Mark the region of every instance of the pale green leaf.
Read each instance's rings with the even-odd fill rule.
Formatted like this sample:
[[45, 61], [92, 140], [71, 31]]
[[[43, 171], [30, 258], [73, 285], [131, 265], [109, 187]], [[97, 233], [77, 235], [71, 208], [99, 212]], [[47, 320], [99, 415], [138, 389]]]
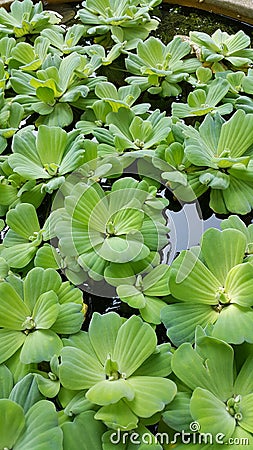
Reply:
[[220, 282], [223, 286], [230, 269], [238, 264], [242, 263], [246, 248], [246, 238], [238, 231], [229, 229], [221, 232], [217, 229], [211, 228], [203, 234], [201, 242], [201, 251], [207, 266], [212, 273]]
[[27, 203], [23, 203], [18, 205], [13, 209], [8, 212], [6, 216], [6, 222], [9, 227], [18, 234], [24, 238], [29, 239], [29, 237], [34, 235], [34, 233], [39, 231], [40, 227], [36, 212], [36, 210], [33, 205]]
[[155, 349], [157, 341], [156, 335], [151, 326], [145, 323], [137, 316], [133, 316], [125, 322], [121, 327], [118, 333], [112, 358], [113, 360], [117, 361], [120, 373], [125, 373], [127, 378], [152, 354]]
[[125, 431], [127, 430], [131, 430], [137, 427], [138, 418], [131, 410], [126, 403], [122, 399], [118, 403], [111, 405], [102, 406], [95, 415], [95, 419], [101, 420], [109, 427], [115, 429], [119, 428]]
[[49, 329], [55, 322], [57, 318], [59, 311], [60, 307], [58, 303], [58, 298], [55, 292], [51, 290], [40, 295], [34, 307], [33, 312], [33, 318], [35, 322], [36, 329]]
[[58, 416], [53, 403], [42, 399], [30, 408], [26, 415], [26, 426], [25, 430], [19, 438], [14, 447], [15, 450], [41, 450], [47, 448], [47, 450], [54, 450], [62, 448], [62, 433], [58, 423]]
[[135, 396], [135, 390], [128, 381], [121, 378], [119, 379], [110, 381], [109, 379], [107, 380], [101, 381], [97, 383], [87, 391], [86, 396], [88, 400], [95, 404], [103, 405], [107, 405], [117, 403], [121, 398], [127, 399], [131, 401]]
[[251, 433], [253, 432], [253, 393], [252, 393], [245, 396], [243, 396], [241, 401], [240, 402], [240, 406], [241, 410], [242, 418], [239, 423], [242, 428], [247, 431]]
[[91, 450], [91, 449], [102, 450], [102, 434], [104, 433], [105, 429], [104, 425], [99, 421], [94, 419], [94, 411], [85, 411], [75, 417], [73, 422], [66, 422], [62, 425], [63, 437], [63, 449], [66, 450], [70, 449], [73, 450]]
[[214, 305], [217, 303], [216, 296], [217, 289], [220, 287], [220, 283], [216, 277], [212, 273], [191, 251], [183, 251], [176, 259], [171, 266], [170, 285], [171, 294], [178, 299], [187, 302]]
[[129, 306], [133, 307], [134, 308], [144, 308], [146, 304], [146, 300], [142, 292], [139, 291], [135, 286], [127, 285], [121, 285], [117, 287], [117, 293], [121, 300], [129, 304]]
[[235, 344], [240, 344], [245, 341], [253, 343], [253, 334], [252, 330], [253, 316], [253, 310], [248, 307], [244, 307], [234, 304], [229, 304], [228, 306], [223, 308], [213, 328], [212, 335], [222, 340]]
[[12, 330], [23, 330], [23, 323], [25, 320], [31, 313], [28, 307], [24, 303], [14, 288], [13, 288], [8, 282], [0, 283], [0, 294], [1, 298], [0, 305], [0, 326]]
[[226, 405], [212, 394], [212, 393], [205, 389], [199, 387], [195, 389], [195, 390], [192, 396], [190, 406], [191, 413], [194, 419], [197, 420], [201, 428], [201, 432], [207, 433], [211, 433], [213, 435], [217, 435], [222, 432], [225, 436], [224, 435], [224, 440], [225, 440], [232, 436], [235, 429], [236, 423], [235, 419], [229, 413], [226, 409]]
[[127, 400], [126, 402], [135, 414], [141, 417], [149, 417], [156, 413], [156, 412], [164, 410], [165, 405], [172, 401], [176, 393], [177, 388], [174, 382], [168, 379], [163, 378], [159, 377], [150, 377], [142, 376], [140, 377], [132, 377], [127, 381], [133, 389], [135, 394], [132, 401]]
[[26, 364], [33, 363], [38, 363], [44, 361], [49, 361], [55, 354], [59, 356], [62, 346], [62, 342], [60, 338], [55, 333], [50, 330], [35, 330], [27, 335], [25, 339], [24, 344], [21, 351], [20, 358], [22, 362]]
[[15, 444], [23, 430], [25, 426], [25, 419], [24, 412], [21, 406], [14, 402], [8, 399], [0, 399], [0, 412], [1, 416], [0, 429], [0, 447], [3, 449], [9, 448], [8, 449], [14, 448]]
[[32, 310], [36, 302], [42, 293], [53, 290], [51, 291], [57, 292], [61, 285], [61, 278], [59, 274], [55, 270], [51, 268], [45, 269], [36, 267], [29, 272], [26, 277], [24, 281], [24, 301], [27, 306]]
[[53, 163], [59, 166], [63, 157], [67, 142], [67, 135], [66, 131], [59, 127], [49, 127], [44, 125], [40, 125], [38, 129], [38, 133], [36, 142], [37, 144], [37, 149], [41, 162], [44, 167]]
[[4, 398], [8, 398], [13, 387], [14, 382], [12, 373], [9, 369], [8, 367], [3, 364], [1, 364], [0, 367], [0, 395], [2, 399]]
[[[203, 304], [196, 304], [178, 303], [165, 306], [161, 312], [161, 319], [167, 329], [167, 334], [176, 347], [185, 342], [194, 342], [195, 330], [197, 325], [204, 327], [209, 323], [215, 323], [219, 315], [218, 311], [216, 311], [211, 306]], [[181, 319], [183, 315], [184, 320]]]
[[253, 116], [245, 114], [245, 112], [239, 109], [222, 127], [220, 136], [218, 144], [218, 155], [221, 155], [223, 151], [228, 150], [232, 157], [239, 157], [244, 154], [247, 149], [253, 144]]
[[10, 358], [23, 344], [26, 338], [25, 334], [19, 331], [13, 331], [6, 329], [0, 329], [0, 342], [1, 348], [0, 363], [2, 363]]
[[74, 390], [87, 389], [99, 382], [105, 380], [104, 368], [95, 356], [84, 352], [76, 348], [70, 347], [64, 347], [61, 353], [62, 362], [59, 368], [59, 374], [60, 380], [64, 387]]
[[252, 294], [253, 284], [253, 266], [249, 263], [242, 263], [244, 264], [239, 264], [231, 269], [228, 274], [226, 279], [225, 286], [225, 290], [230, 298], [232, 303], [235, 303], [241, 306], [247, 307], [251, 307], [253, 304]]
[[[117, 337], [118, 332], [122, 324], [122, 319], [117, 314], [112, 312], [102, 315], [94, 312], [89, 327], [89, 337], [92, 345], [101, 364], [104, 365], [108, 355], [112, 355]], [[99, 328], [100, 333], [96, 332]]]

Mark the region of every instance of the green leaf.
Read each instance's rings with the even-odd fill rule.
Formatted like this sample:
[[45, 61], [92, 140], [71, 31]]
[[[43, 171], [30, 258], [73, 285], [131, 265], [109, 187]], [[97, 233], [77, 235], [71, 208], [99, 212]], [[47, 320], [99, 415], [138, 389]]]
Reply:
[[33, 236], [35, 232], [40, 232], [40, 227], [37, 216], [36, 210], [33, 205], [27, 203], [23, 203], [18, 205], [13, 209], [8, 212], [6, 216], [6, 222], [9, 227], [18, 234], [23, 237], [27, 239], [31, 236]]
[[65, 127], [71, 124], [73, 120], [73, 113], [70, 105], [66, 103], [56, 103], [56, 104], [53, 108], [52, 112], [48, 113], [47, 114], [47, 115], [43, 115], [43, 113], [45, 114], [45, 107], [44, 103], [40, 108], [39, 107], [37, 113], [38, 111], [41, 115], [35, 122], [36, 126], [42, 125], [42, 124], [46, 125], [50, 127]]
[[[191, 344], [183, 343], [175, 352], [172, 359], [172, 368], [177, 377], [193, 390], [198, 387], [209, 390], [221, 400], [225, 401], [233, 392], [233, 350], [229, 345], [221, 341], [211, 338], [205, 338], [197, 351], [192, 348]], [[190, 368], [193, 363], [195, 368], [194, 372], [190, 372]]]
[[60, 397], [61, 405], [63, 406], [67, 405], [64, 410], [64, 413], [69, 416], [78, 415], [83, 412], [92, 410], [94, 407], [94, 405], [86, 399], [85, 395], [86, 391], [77, 391], [76, 395], [74, 391], [65, 391], [65, 394], [67, 394], [65, 401], [63, 401], [63, 396], [62, 396], [64, 389], [63, 387], [60, 392]]
[[30, 408], [26, 415], [26, 428], [16, 443], [14, 449], [17, 450], [40, 450], [43, 448], [50, 450], [60, 449], [62, 446], [62, 433], [58, 423], [58, 416], [53, 403], [42, 399]]
[[251, 376], [253, 364], [253, 360], [251, 356], [249, 356], [245, 361], [239, 372], [235, 381], [234, 387], [234, 391], [240, 393], [240, 395], [246, 395], [251, 394], [251, 393], [253, 389], [253, 380]]
[[171, 294], [178, 299], [187, 302], [213, 305], [217, 303], [216, 297], [216, 293], [221, 284], [218, 280], [206, 266], [190, 251], [183, 251], [176, 259], [171, 266], [170, 285]]
[[1, 350], [0, 363], [2, 363], [10, 358], [23, 344], [26, 338], [24, 334], [19, 331], [12, 331], [8, 329], [0, 329], [0, 340]]
[[23, 177], [28, 180], [39, 179], [41, 178], [44, 179], [50, 178], [50, 176], [45, 169], [41, 167], [41, 163], [40, 162], [36, 163], [33, 162], [32, 159], [22, 154], [15, 153], [11, 155], [10, 156], [9, 163], [13, 170]]
[[[209, 323], [215, 323], [220, 313], [208, 305], [180, 303], [165, 306], [161, 311], [161, 320], [167, 329], [167, 334], [175, 346], [178, 346], [185, 342], [194, 342], [195, 330], [197, 325], [204, 327]], [[183, 315], [184, 320], [181, 319]]]
[[122, 399], [117, 403], [112, 405], [108, 405], [101, 407], [95, 415], [95, 419], [99, 420], [103, 420], [104, 423], [109, 427], [115, 429], [130, 430], [137, 427], [138, 419], [128, 406]]
[[60, 265], [60, 259], [59, 255], [56, 251], [51, 245], [47, 244], [46, 243], [43, 247], [39, 248], [36, 254], [36, 256], [34, 260], [34, 265], [38, 267], [58, 269]]
[[44, 167], [53, 163], [59, 166], [62, 160], [64, 152], [66, 148], [67, 140], [67, 135], [66, 131], [61, 128], [57, 127], [49, 127], [44, 125], [40, 125], [38, 129], [37, 142], [36, 140], [38, 154], [42, 163]]
[[[87, 185], [79, 183], [73, 191], [71, 196], [66, 198], [66, 207], [68, 212], [71, 213], [73, 210], [73, 218], [81, 222], [85, 225], [89, 225], [91, 229], [102, 232], [105, 232], [105, 224], [109, 218], [108, 211], [108, 203], [106, 199], [104, 199], [104, 193], [101, 187], [98, 185], [87, 186]], [[90, 216], [93, 211], [99, 203], [99, 221], [98, 218], [95, 222], [95, 217], [93, 212], [93, 220], [90, 224]], [[101, 220], [103, 217], [103, 221]]]
[[73, 450], [80, 450], [81, 448], [84, 450], [92, 450], [90, 449], [102, 450], [102, 434], [104, 433], [105, 429], [104, 425], [99, 421], [94, 419], [95, 412], [91, 411], [87, 411], [82, 413], [75, 417], [73, 422], [67, 422], [62, 425], [63, 437], [63, 449], [66, 450], [70, 449]]
[[230, 269], [231, 269], [238, 264], [242, 263], [246, 249], [246, 238], [238, 231], [229, 229], [221, 232], [217, 229], [211, 228], [204, 233], [201, 242], [201, 250], [206, 264], [210, 270], [223, 286]]
[[54, 291], [49, 291], [40, 295], [34, 307], [33, 312], [33, 318], [36, 325], [36, 329], [49, 329], [55, 322], [57, 318], [59, 311], [60, 307], [58, 303], [58, 298]]
[[61, 353], [62, 363], [59, 367], [59, 376], [60, 380], [64, 387], [75, 390], [88, 389], [95, 384], [101, 381], [105, 380], [104, 368], [98, 360], [95, 354], [89, 354], [76, 348], [70, 347], [64, 347]]
[[11, 330], [20, 330], [24, 329], [23, 324], [27, 316], [30, 316], [30, 312], [29, 308], [25, 305], [23, 301], [14, 289], [9, 283], [5, 282], [0, 284], [0, 294], [1, 298], [0, 307], [0, 326], [7, 328]]
[[22, 362], [26, 364], [33, 363], [38, 363], [44, 361], [48, 361], [56, 354], [58, 356], [62, 348], [62, 341], [53, 331], [49, 330], [36, 330], [27, 335], [25, 339], [24, 344], [21, 351], [20, 358]]
[[225, 290], [228, 294], [231, 299], [231, 302], [246, 307], [251, 307], [253, 303], [252, 297], [253, 281], [253, 266], [249, 263], [242, 263], [244, 264], [239, 264], [230, 270], [226, 279], [225, 286]]
[[24, 244], [19, 244], [15, 245], [12, 247], [3, 248], [2, 253], [1, 251], [1, 256], [5, 258], [8, 263], [10, 267], [17, 268], [21, 268], [26, 267], [28, 263], [32, 260], [36, 253], [37, 249], [37, 247], [31, 243], [28, 243]]
[[134, 271], [130, 263], [123, 264], [119, 265], [114, 263], [112, 263], [105, 269], [104, 276], [106, 281], [113, 286], [117, 287], [118, 286], [125, 283], [129, 285], [134, 284], [136, 279], [134, 275]]
[[67, 303], [60, 306], [59, 312], [57, 318], [55, 322], [51, 328], [51, 330], [59, 334], [70, 334], [77, 333], [81, 328], [82, 324], [84, 320], [84, 314], [82, 311], [82, 305], [74, 303]]
[[253, 116], [245, 114], [245, 112], [239, 109], [222, 127], [220, 136], [218, 144], [218, 155], [221, 155], [223, 151], [229, 150], [232, 157], [239, 157], [244, 154], [247, 149], [253, 144]]
[[13, 387], [14, 382], [12, 373], [11, 372], [8, 368], [8, 367], [3, 364], [1, 364], [0, 367], [0, 395], [2, 399], [4, 398], [8, 398], [11, 391]]
[[150, 273], [145, 276], [143, 280], [143, 286], [145, 294], [145, 295], [152, 296], [162, 296], [169, 295], [170, 291], [169, 290], [169, 277], [170, 271], [169, 267], [165, 264], [161, 264], [153, 269]]
[[189, 426], [192, 421], [192, 417], [190, 411], [190, 403], [191, 395], [186, 392], [178, 392], [175, 397], [170, 404], [166, 406], [166, 410], [162, 415], [163, 421], [170, 427], [174, 430], [180, 431], [189, 429]]
[[24, 281], [24, 301], [27, 306], [32, 310], [41, 294], [53, 290], [51, 291], [57, 292], [61, 285], [61, 278], [59, 274], [55, 270], [50, 268], [49, 269], [35, 268], [30, 270]]
[[213, 435], [218, 435], [221, 431], [225, 435], [224, 440], [228, 439], [232, 436], [235, 429], [236, 423], [234, 417], [232, 417], [226, 409], [226, 405], [207, 390], [197, 387], [194, 392], [191, 399], [190, 406], [191, 413], [194, 419], [197, 420], [200, 425], [201, 432], [207, 433], [211, 433]]
[[5, 448], [13, 448], [21, 433], [25, 426], [25, 417], [24, 412], [21, 406], [8, 399], [0, 399], [0, 412], [1, 416], [0, 429], [0, 447], [4, 449]]
[[11, 401], [15, 401], [18, 404], [23, 408], [25, 413], [37, 402], [44, 398], [39, 391], [36, 380], [35, 375], [31, 373], [26, 374], [18, 383], [16, 383], [9, 397]]
[[253, 322], [253, 310], [250, 308], [242, 307], [238, 305], [234, 304], [229, 304], [227, 307], [223, 308], [213, 328], [212, 335], [222, 340], [235, 344], [240, 344], [245, 341], [253, 343], [252, 320]]
[[125, 234], [126, 234], [133, 230], [140, 230], [143, 220], [144, 216], [143, 212], [136, 209], [130, 208], [125, 208], [127, 209], [120, 210], [115, 213], [113, 217], [111, 217], [111, 221], [113, 222], [114, 232], [115, 234], [119, 236]]
[[98, 255], [105, 260], [116, 263], [126, 263], [130, 261], [137, 261], [146, 258], [150, 252], [147, 246], [143, 244], [143, 240], [141, 232], [136, 231], [125, 236], [121, 237], [114, 236], [105, 239], [101, 247], [97, 251]]
[[60, 383], [58, 379], [54, 381], [43, 376], [39, 374], [35, 374], [35, 376], [39, 391], [43, 394], [44, 397], [50, 398], [54, 398], [58, 393], [60, 389]]
[[112, 359], [117, 361], [120, 373], [125, 373], [127, 378], [152, 354], [155, 349], [157, 341], [156, 335], [151, 326], [145, 323], [137, 316], [133, 316], [123, 324], [119, 330], [116, 341], [114, 351], [112, 355]]
[[140, 313], [144, 321], [145, 321], [152, 324], [160, 324], [161, 322], [161, 311], [166, 305], [166, 303], [158, 298], [145, 296], [146, 304], [143, 308], [140, 309]]
[[[89, 327], [89, 335], [90, 341], [101, 364], [104, 365], [108, 355], [112, 355], [117, 337], [118, 332], [122, 324], [122, 320], [118, 314], [112, 312], [102, 315], [94, 312]], [[97, 332], [98, 328], [100, 331], [99, 335]], [[103, 339], [100, 337], [103, 336]]]
[[97, 383], [87, 391], [86, 395], [87, 399], [93, 403], [101, 405], [107, 405], [116, 403], [123, 398], [131, 401], [135, 396], [135, 391], [133, 387], [129, 384], [130, 380], [126, 380], [122, 379], [112, 380], [113, 381], [107, 380], [101, 381]]
[[170, 344], [165, 343], [157, 346], [156, 351], [148, 358], [144, 362], [134, 373], [133, 376], [142, 376], [163, 377], [168, 376], [171, 372], [171, 360], [172, 356]]
[[130, 306], [134, 308], [144, 308], [146, 304], [146, 300], [144, 296], [135, 286], [127, 285], [121, 285], [117, 287], [117, 293], [121, 300], [125, 302]]
[[[217, 385], [217, 396], [224, 401], [230, 396], [233, 390], [234, 376], [234, 365], [233, 361], [234, 353], [231, 346], [219, 340], [209, 336], [202, 335], [202, 336], [196, 338], [196, 350], [202, 358], [208, 374], [212, 380], [214, 385], [219, 381]], [[210, 390], [212, 391], [212, 385], [210, 385]], [[216, 395], [216, 391], [212, 392]]]
[[156, 412], [164, 410], [165, 405], [172, 401], [176, 393], [176, 386], [174, 382], [168, 379], [157, 377], [148, 377], [143, 376], [139, 377], [133, 377], [128, 378], [128, 382], [133, 389], [135, 394], [133, 401], [126, 400], [126, 402], [135, 414], [141, 417], [149, 417], [156, 413]]
[[66, 57], [62, 60], [59, 69], [59, 73], [60, 87], [62, 92], [64, 93], [67, 89], [73, 76], [74, 72], [80, 64], [81, 60], [80, 61], [80, 57], [77, 53], [73, 52], [73, 53]]
[[253, 432], [253, 395], [252, 393], [242, 397], [242, 399], [240, 403], [242, 418], [239, 423], [242, 428], [251, 433]]
[[55, 94], [54, 90], [49, 87], [45, 86], [38, 86], [36, 90], [36, 95], [40, 101], [41, 101], [49, 105], [49, 106], [53, 106], [55, 102]]

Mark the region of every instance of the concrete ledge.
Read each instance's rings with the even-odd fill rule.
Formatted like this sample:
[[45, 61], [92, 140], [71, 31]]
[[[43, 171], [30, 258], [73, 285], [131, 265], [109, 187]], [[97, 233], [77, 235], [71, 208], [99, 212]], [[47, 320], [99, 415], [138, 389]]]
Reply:
[[246, 23], [253, 24], [253, 0], [164, 0], [165, 3], [175, 4], [183, 6], [198, 8], [206, 11], [224, 15], [238, 20]]

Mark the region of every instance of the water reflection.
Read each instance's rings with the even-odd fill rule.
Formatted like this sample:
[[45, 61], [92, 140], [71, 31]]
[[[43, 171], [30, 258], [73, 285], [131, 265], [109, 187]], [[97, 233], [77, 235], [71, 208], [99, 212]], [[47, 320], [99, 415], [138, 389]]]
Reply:
[[170, 249], [167, 248], [163, 256], [163, 263], [170, 264], [180, 251], [187, 249], [200, 243], [201, 237], [204, 231], [209, 228], [212, 227], [220, 229], [220, 225], [221, 219], [217, 218], [213, 213], [207, 220], [203, 220], [199, 213], [197, 203], [193, 203], [191, 204], [185, 204], [180, 211], [175, 211], [167, 210], [166, 215], [168, 219], [168, 225], [171, 230], [169, 234], [170, 242]]

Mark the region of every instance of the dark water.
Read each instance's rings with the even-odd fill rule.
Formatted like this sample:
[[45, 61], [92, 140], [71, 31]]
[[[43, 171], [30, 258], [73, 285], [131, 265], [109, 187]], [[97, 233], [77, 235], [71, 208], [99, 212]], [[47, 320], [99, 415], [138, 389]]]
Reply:
[[168, 43], [176, 35], [188, 35], [190, 31], [199, 31], [211, 34], [215, 32], [219, 28], [223, 31], [225, 31], [230, 34], [233, 34], [242, 29], [247, 34], [252, 38], [253, 34], [253, 27], [234, 19], [200, 10], [195, 8], [185, 7], [167, 3], [162, 5], [156, 9], [156, 15], [162, 21], [154, 34], [161, 39], [164, 43]]

